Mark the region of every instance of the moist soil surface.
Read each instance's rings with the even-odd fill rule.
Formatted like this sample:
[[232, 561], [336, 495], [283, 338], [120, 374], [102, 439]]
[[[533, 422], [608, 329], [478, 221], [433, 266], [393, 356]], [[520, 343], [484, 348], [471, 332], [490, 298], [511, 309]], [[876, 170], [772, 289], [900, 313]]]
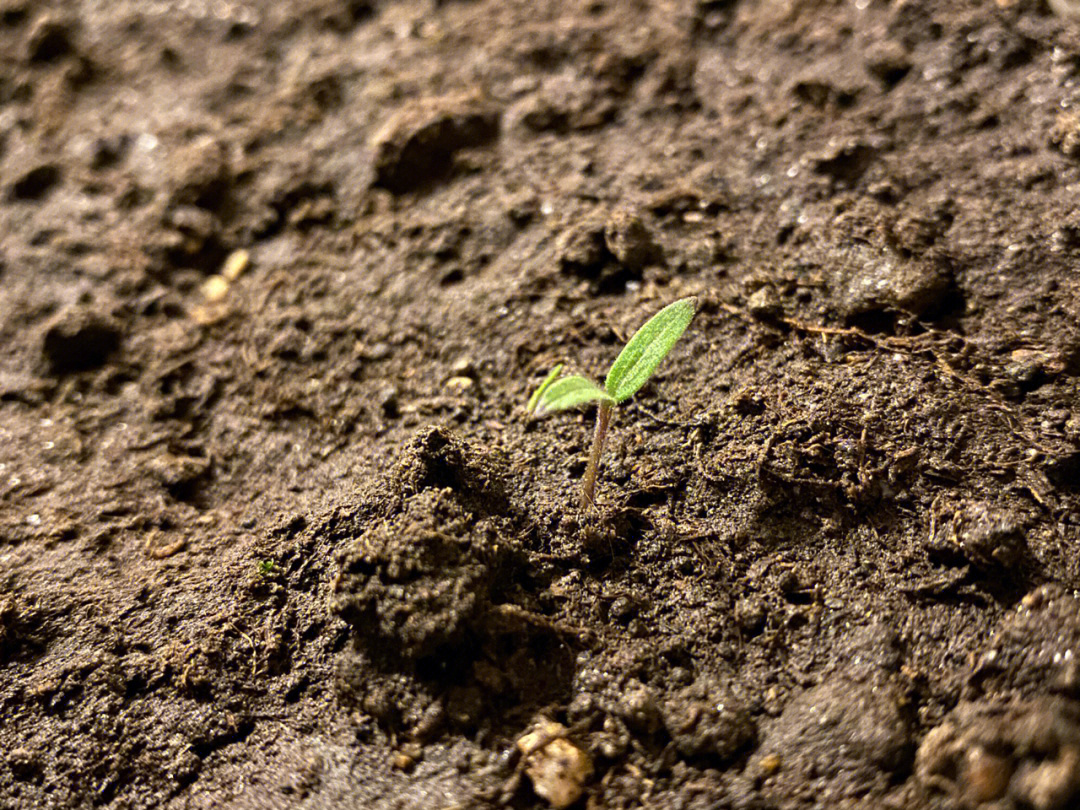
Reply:
[[[0, 1], [0, 808], [74, 808], [594, 808], [1070, 808], [1080, 803], [1080, 21], [1035, 0], [572, 0]], [[652, 381], [614, 415], [594, 507], [578, 505], [593, 412], [528, 417], [523, 403], [556, 362], [598, 379], [635, 328], [666, 302], [695, 295], [699, 314]], [[514, 744], [537, 727], [532, 754]]]

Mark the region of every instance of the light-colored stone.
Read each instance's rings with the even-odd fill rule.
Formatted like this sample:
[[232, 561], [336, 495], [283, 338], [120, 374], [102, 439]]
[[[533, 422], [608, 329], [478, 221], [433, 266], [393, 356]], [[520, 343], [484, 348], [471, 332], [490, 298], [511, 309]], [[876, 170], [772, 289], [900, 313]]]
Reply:
[[229, 282], [223, 275], [212, 275], [203, 282], [202, 287], [202, 293], [207, 302], [212, 303], [216, 303], [222, 301], [228, 293], [229, 289]]
[[250, 255], [248, 251], [244, 249], [239, 249], [231, 253], [222, 265], [221, 276], [230, 282], [237, 280], [247, 268], [250, 262]]
[[1048, 4], [1053, 11], [1059, 16], [1072, 19], [1080, 19], [1080, 0], [1048, 0]]
[[534, 792], [554, 808], [566, 808], [578, 801], [584, 791], [585, 784], [593, 775], [593, 765], [588, 754], [566, 738], [566, 728], [560, 724], [545, 720], [517, 741], [517, 746], [525, 759], [525, 772], [532, 782]]

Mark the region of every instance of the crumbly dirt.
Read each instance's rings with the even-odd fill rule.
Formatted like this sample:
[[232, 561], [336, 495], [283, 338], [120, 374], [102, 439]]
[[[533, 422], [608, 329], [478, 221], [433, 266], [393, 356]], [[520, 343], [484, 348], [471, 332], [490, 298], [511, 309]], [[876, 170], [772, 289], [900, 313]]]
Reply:
[[[1080, 144], [1080, 23], [1038, 0], [562, 0], [545, 4], [520, 0], [0, 0], [0, 808], [541, 808], [515, 741], [534, 728], [554, 728], [593, 765], [579, 806], [591, 808], [1068, 808], [1080, 805]], [[699, 315], [652, 382], [615, 414], [594, 510], [577, 505], [591, 412], [528, 419], [522, 404], [554, 363], [599, 377], [633, 329], [664, 303], [691, 294]]]

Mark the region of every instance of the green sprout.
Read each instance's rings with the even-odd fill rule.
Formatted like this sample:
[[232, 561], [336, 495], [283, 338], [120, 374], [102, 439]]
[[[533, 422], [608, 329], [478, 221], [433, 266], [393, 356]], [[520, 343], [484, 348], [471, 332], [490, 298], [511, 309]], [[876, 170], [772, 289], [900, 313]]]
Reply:
[[263, 577], [268, 577], [278, 572], [277, 564], [273, 560], [264, 559], [259, 562], [257, 566], [258, 574]]
[[665, 307], [648, 320], [629, 340], [612, 365], [602, 388], [587, 378], [575, 375], [559, 378], [563, 365], [559, 364], [553, 369], [528, 400], [527, 411], [540, 415], [549, 412], [566, 410], [590, 402], [598, 402], [594, 437], [582, 485], [582, 504], [586, 507], [595, 503], [595, 489], [600, 460], [613, 407], [629, 399], [645, 384], [685, 331], [695, 315], [696, 299], [691, 297], [679, 300]]

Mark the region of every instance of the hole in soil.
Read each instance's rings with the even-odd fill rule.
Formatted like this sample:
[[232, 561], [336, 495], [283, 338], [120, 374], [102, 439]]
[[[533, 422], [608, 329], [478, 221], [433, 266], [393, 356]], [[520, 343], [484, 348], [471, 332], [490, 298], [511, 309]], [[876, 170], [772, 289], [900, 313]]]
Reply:
[[877, 309], [852, 315], [847, 320], [849, 325], [869, 334], [891, 334], [895, 331], [898, 315], [895, 311], [884, 309]]
[[943, 328], [952, 329], [956, 331], [961, 331], [959, 320], [966, 308], [966, 300], [962, 290], [953, 285], [935, 308], [924, 315], [923, 320], [933, 321]]
[[0, 10], [0, 24], [5, 26], [12, 27], [19, 25], [24, 22], [27, 16], [27, 8], [19, 5], [14, 6]]
[[192, 741], [190, 748], [200, 759], [204, 759], [216, 751], [229, 745], [242, 742], [254, 731], [255, 724], [253, 720], [247, 719], [240, 722], [236, 728], [201, 741]]
[[474, 660], [478, 651], [475, 642], [464, 642], [450, 647], [443, 648], [431, 655], [418, 660], [415, 665], [416, 674], [420, 679], [444, 684], [461, 683], [467, 680]]
[[453, 285], [463, 281], [465, 276], [463, 270], [459, 267], [453, 267], [446, 270], [439, 279], [439, 284], [444, 287]]
[[669, 489], [666, 487], [653, 487], [636, 490], [628, 496], [627, 502], [630, 507], [637, 509], [642, 509], [653, 506], [664, 504], [667, 500]]
[[15, 181], [11, 189], [11, 195], [15, 200], [28, 201], [37, 201], [43, 199], [60, 181], [62, 176], [59, 168], [53, 165], [44, 165], [31, 170]]
[[214, 235], [206, 240], [196, 252], [189, 252], [185, 249], [169, 249], [166, 254], [166, 260], [171, 267], [181, 269], [194, 269], [206, 274], [215, 273], [221, 266], [231, 251]]
[[880, 74], [880, 79], [887, 88], [893, 88], [906, 77], [910, 70], [910, 66], [905, 65], [901, 65], [887, 69]]

